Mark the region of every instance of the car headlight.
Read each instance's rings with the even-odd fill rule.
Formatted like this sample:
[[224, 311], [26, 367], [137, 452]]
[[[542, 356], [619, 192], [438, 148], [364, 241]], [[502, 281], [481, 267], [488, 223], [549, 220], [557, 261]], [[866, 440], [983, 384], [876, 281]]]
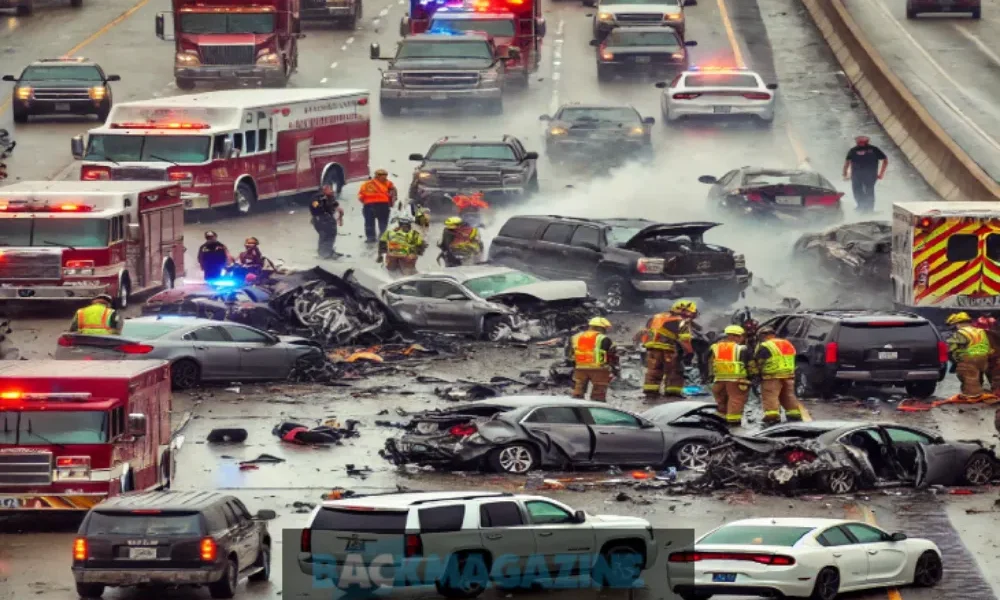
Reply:
[[634, 137], [641, 136], [645, 134], [645, 128], [637, 126], [630, 129], [629, 135]]
[[607, 61], [615, 60], [614, 59], [614, 53], [606, 51], [602, 51], [601, 56], [602, 60]]
[[197, 55], [192, 51], [186, 51], [175, 54], [175, 64], [181, 66], [197, 66], [201, 64]]
[[522, 174], [504, 174], [503, 177], [503, 184], [520, 184], [523, 180]]
[[548, 130], [549, 135], [554, 136], [562, 136], [568, 133], [566, 129], [561, 127], [553, 127]]
[[391, 71], [387, 71], [382, 73], [382, 83], [398, 83], [400, 78], [398, 72]]
[[496, 82], [499, 78], [499, 72], [490, 71], [483, 74], [482, 73], [481, 80], [484, 83], [492, 83]]
[[426, 182], [434, 178], [434, 173], [426, 171], [420, 171], [417, 176], [419, 181], [423, 181]]
[[276, 65], [280, 64], [280, 57], [277, 53], [269, 52], [258, 57], [256, 61], [258, 65]]
[[598, 15], [598, 20], [603, 21], [610, 21], [614, 20], [614, 16], [612, 13], [606, 12], [600, 12]]
[[683, 20], [683, 16], [681, 14], [673, 13], [668, 13], [663, 16], [665, 21], [677, 22]]
[[103, 100], [106, 96], [106, 89], [102, 86], [96, 86], [90, 88], [89, 93], [91, 99], [95, 101]]
[[16, 91], [16, 95], [19, 100], [27, 100], [31, 98], [32, 94], [32, 88], [26, 86], [24, 87], [18, 87]]

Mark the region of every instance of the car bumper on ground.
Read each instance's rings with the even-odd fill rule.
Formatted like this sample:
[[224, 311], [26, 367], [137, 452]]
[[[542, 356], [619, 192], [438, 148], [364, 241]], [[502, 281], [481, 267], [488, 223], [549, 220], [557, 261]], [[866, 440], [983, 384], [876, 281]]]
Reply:
[[302, 8], [300, 14], [301, 21], [316, 21], [338, 19], [351, 17], [354, 13], [354, 9], [353, 4], [345, 4], [338, 6], [330, 5], [318, 8]]
[[102, 294], [110, 293], [111, 284], [94, 281], [92, 282], [83, 282], [78, 285], [54, 286], [12, 286], [6, 285], [0, 286], [0, 299], [17, 300], [54, 300], [69, 301], [90, 299]]
[[131, 586], [143, 584], [178, 585], [202, 585], [218, 581], [223, 577], [225, 570], [223, 566], [218, 567], [191, 569], [154, 569], [144, 568], [140, 570], [104, 569], [73, 567], [73, 573], [76, 583], [94, 583], [115, 586]]
[[841, 381], [860, 382], [904, 382], [927, 381], [938, 381], [941, 377], [941, 371], [928, 369], [912, 370], [900, 369], [902, 370], [856, 371], [835, 371], [834, 378]]
[[37, 100], [33, 99], [28, 101], [16, 100], [13, 107], [16, 112], [24, 114], [37, 115], [83, 115], [96, 114], [109, 109], [105, 103], [88, 100], [68, 100], [64, 101], [52, 100]]
[[470, 102], [482, 102], [495, 101], [503, 97], [501, 86], [470, 89], [428, 90], [420, 90], [401, 88], [381, 88], [380, 93], [380, 102], [388, 101], [411, 105], [433, 105], [445, 103]]
[[706, 102], [686, 101], [675, 101], [671, 99], [668, 102], [667, 119], [674, 120], [684, 117], [714, 116], [719, 117], [756, 117], [766, 121], [771, 121], [774, 117], [774, 103], [746, 104], [715, 104]]
[[207, 66], [174, 68], [175, 78], [194, 82], [203, 81], [225, 81], [229, 80], [252, 81], [268, 84], [272, 83], [277, 84], [285, 81], [284, 72], [278, 67], [268, 67], [252, 65], [234, 65], [230, 66]]
[[645, 296], [698, 296], [702, 294], [708, 294], [707, 298], [723, 289], [730, 289], [742, 291], [749, 287], [752, 282], [752, 273], [736, 274], [718, 276], [710, 278], [646, 279], [632, 279], [631, 284], [635, 291]]

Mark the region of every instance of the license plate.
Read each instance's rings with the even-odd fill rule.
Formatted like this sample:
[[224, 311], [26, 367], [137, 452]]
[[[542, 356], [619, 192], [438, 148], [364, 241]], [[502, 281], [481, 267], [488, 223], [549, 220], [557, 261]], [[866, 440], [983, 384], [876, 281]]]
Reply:
[[70, 111], [70, 104], [66, 103], [56, 103], [54, 109], [57, 111], [62, 112], [66, 112]]
[[776, 196], [775, 199], [776, 203], [782, 205], [802, 205], [802, 198], [799, 196]]
[[6, 497], [4, 498], [0, 498], [0, 508], [5, 509], [16, 509], [21, 507], [23, 503], [22, 498], [10, 497]]
[[155, 547], [151, 548], [142, 547], [138, 548], [129, 548], [129, 560], [155, 560], [157, 557], [157, 550]]
[[729, 114], [731, 111], [731, 107], [727, 106], [715, 106], [713, 111], [717, 114]]
[[441, 101], [447, 100], [447, 98], [448, 98], [446, 94], [432, 94], [431, 97], [432, 100]]
[[651, 63], [651, 58], [646, 56], [638, 56], [640, 57], [635, 57], [635, 62], [641, 64]]
[[712, 581], [722, 583], [733, 583], [736, 581], [737, 573], [714, 573], [712, 576]]
[[897, 352], [879, 352], [877, 357], [881, 360], [895, 360], [899, 357]]

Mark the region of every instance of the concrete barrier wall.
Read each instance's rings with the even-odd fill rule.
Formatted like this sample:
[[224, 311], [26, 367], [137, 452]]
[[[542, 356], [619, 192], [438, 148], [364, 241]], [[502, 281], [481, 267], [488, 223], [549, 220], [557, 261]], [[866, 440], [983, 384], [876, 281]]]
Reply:
[[847, 77], [885, 130], [928, 184], [946, 200], [1000, 201], [1000, 187], [942, 128], [910, 92], [868, 41], [845, 7], [843, 0], [800, 0], [807, 9], [841, 65]]

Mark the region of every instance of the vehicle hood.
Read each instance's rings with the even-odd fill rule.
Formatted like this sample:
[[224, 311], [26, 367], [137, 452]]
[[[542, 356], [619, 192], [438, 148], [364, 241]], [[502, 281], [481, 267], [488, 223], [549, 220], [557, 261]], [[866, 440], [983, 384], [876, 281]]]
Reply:
[[649, 527], [649, 522], [642, 518], [626, 516], [601, 514], [599, 515], [593, 515], [587, 514], [587, 522], [603, 525], [614, 526], [624, 526]]
[[639, 231], [623, 245], [624, 248], [631, 249], [650, 239], [663, 236], [678, 235], [688, 235], [694, 237], [699, 237], [704, 235], [704, 233], [722, 224], [710, 222], [688, 222], [688, 223], [660, 224], [651, 225]]
[[402, 70], [458, 71], [479, 70], [483, 70], [492, 66], [494, 61], [485, 59], [475, 58], [452, 58], [440, 59], [418, 58], [406, 58], [393, 60], [390, 64], [392, 68]]
[[29, 87], [34, 89], [57, 88], [79, 88], [81, 89], [93, 87], [101, 87], [105, 84], [99, 81], [85, 81], [69, 79], [63, 80], [28, 81], [16, 83], [17, 87]]
[[531, 296], [540, 300], [549, 302], [555, 301], [588, 298], [588, 292], [586, 283], [578, 280], [558, 280], [556, 281], [544, 281], [511, 288], [486, 299], [490, 301], [498, 301], [512, 296], [523, 295]]
[[600, 5], [600, 12], [608, 12], [613, 14], [624, 13], [629, 13], [642, 14], [646, 13], [659, 14], [682, 14], [682, 10], [680, 6], [669, 4], [656, 5], [642, 4], [616, 4], [612, 5]]
[[609, 46], [604, 49], [616, 55], [645, 54], [675, 54], [685, 55], [686, 51], [683, 47], [679, 48], [660, 45], [634, 46]]
[[270, 41], [274, 34], [182, 34], [185, 40], [198, 45], [253, 45], [257, 46], [262, 45]]
[[430, 171], [441, 170], [451, 171], [455, 170], [475, 172], [490, 171], [500, 171], [506, 173], [519, 173], [523, 171], [525, 167], [521, 164], [516, 162], [484, 159], [464, 159], [456, 161], [426, 161], [422, 164], [421, 169]]

